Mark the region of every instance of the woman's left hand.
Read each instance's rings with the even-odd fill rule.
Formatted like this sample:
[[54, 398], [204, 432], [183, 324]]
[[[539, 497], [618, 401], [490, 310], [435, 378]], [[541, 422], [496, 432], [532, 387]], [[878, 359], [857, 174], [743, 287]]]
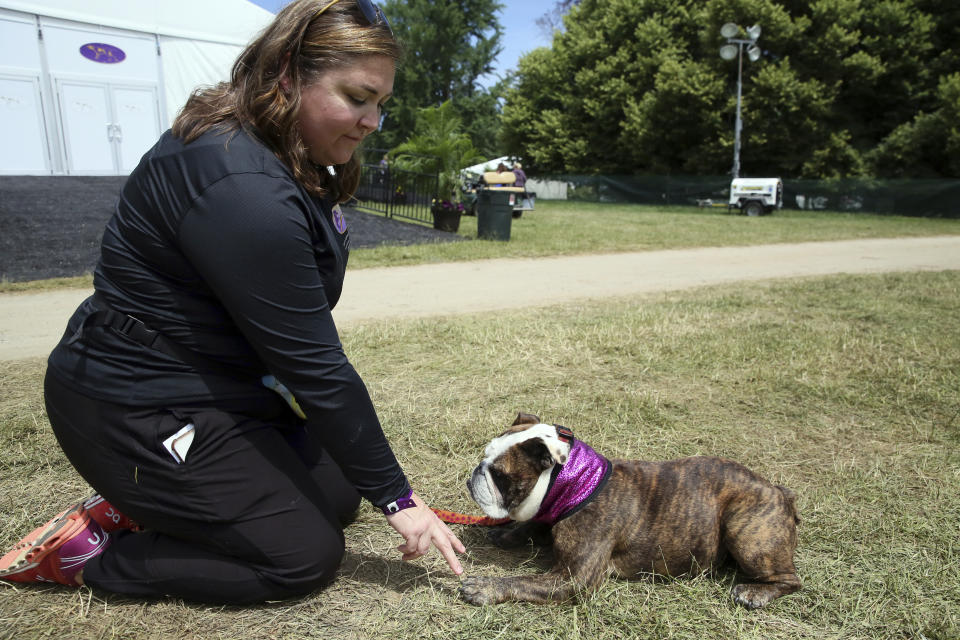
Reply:
[[398, 547], [404, 561], [412, 560], [426, 554], [432, 546], [436, 547], [456, 575], [461, 575], [464, 570], [455, 553], [464, 553], [466, 549], [462, 543], [453, 533], [417, 495], [413, 493], [412, 497], [416, 506], [386, 516], [388, 523], [404, 538], [405, 543]]

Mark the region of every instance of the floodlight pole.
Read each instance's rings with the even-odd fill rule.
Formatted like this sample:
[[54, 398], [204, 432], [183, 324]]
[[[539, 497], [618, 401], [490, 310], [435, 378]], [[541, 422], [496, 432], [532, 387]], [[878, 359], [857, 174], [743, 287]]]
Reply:
[[734, 153], [732, 172], [732, 178], [739, 178], [740, 162], [740, 153], [742, 122], [741, 113], [742, 81], [742, 58], [744, 41], [741, 40], [733, 41], [728, 40], [728, 42], [735, 42], [738, 46], [738, 69], [735, 126]]
[[[747, 31], [751, 39], [741, 39], [728, 37], [726, 41], [728, 45], [737, 44], [738, 73], [737, 83], [736, 110], [733, 165], [731, 173], [734, 179], [739, 178], [742, 122], [741, 112], [742, 92], [742, 62], [744, 45], [755, 45], [760, 29], [756, 25]], [[739, 26], [730, 23], [724, 27], [733, 27], [732, 34], [740, 30]], [[751, 60], [755, 60], [754, 53], [760, 53], [755, 51], [751, 55]]]

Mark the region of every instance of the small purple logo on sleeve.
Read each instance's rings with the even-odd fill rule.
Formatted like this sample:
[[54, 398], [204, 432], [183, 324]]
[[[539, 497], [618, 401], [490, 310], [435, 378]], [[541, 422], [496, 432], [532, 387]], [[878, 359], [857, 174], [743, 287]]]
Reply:
[[338, 233], [342, 234], [346, 232], [347, 226], [345, 218], [339, 204], [332, 207], [333, 221], [334, 225]]
[[79, 50], [81, 55], [86, 58], [97, 63], [112, 64], [122, 62], [126, 57], [125, 52], [119, 48], [109, 44], [101, 43], [88, 43], [81, 46]]

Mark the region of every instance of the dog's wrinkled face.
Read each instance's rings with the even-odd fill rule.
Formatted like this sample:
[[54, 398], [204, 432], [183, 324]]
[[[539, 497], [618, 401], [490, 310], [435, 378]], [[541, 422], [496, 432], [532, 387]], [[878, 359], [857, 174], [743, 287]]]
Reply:
[[486, 448], [484, 460], [475, 468], [467, 484], [471, 496], [488, 516], [495, 518], [509, 517], [516, 521], [529, 520], [536, 515], [547, 491], [552, 470], [555, 464], [564, 464], [569, 454], [569, 445], [560, 439], [554, 426], [541, 423], [536, 416], [521, 413], [511, 428], [490, 442]]

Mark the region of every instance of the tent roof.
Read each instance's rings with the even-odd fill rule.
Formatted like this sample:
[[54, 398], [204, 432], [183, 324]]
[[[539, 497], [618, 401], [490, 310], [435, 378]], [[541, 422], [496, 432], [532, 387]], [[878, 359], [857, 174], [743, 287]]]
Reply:
[[274, 17], [272, 13], [246, 0], [109, 0], [97, 2], [90, 0], [0, 0], [0, 7], [50, 17], [123, 29], [198, 40], [245, 46], [260, 29], [264, 28]]
[[485, 161], [485, 162], [462, 169], [463, 172], [473, 173], [478, 175], [483, 173], [489, 165], [493, 171], [501, 162], [510, 167], [515, 163], [511, 160], [511, 156], [501, 156], [501, 157]]

